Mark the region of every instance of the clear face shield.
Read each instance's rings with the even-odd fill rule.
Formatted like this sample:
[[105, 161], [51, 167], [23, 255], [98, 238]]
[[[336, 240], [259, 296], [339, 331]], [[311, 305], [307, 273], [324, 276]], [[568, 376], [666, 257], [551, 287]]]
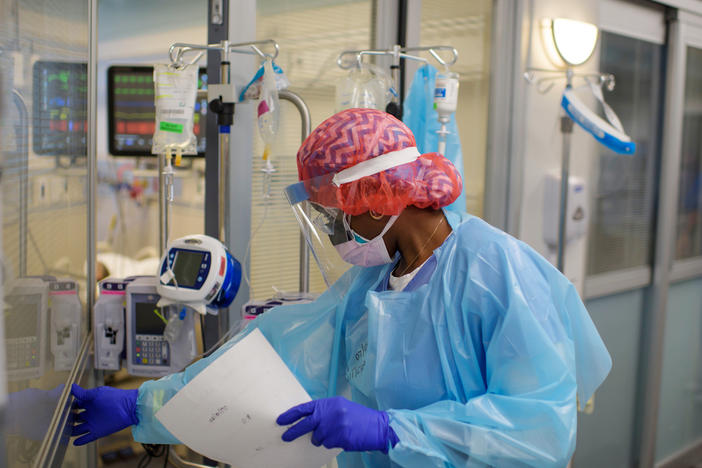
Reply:
[[305, 182], [299, 182], [286, 188], [286, 195], [301, 229], [303, 235], [320, 269], [325, 282], [329, 288], [336, 282], [341, 275], [352, 266], [344, 262], [337, 251], [335, 246], [350, 240], [352, 235], [348, 229], [348, 222], [345, 222], [345, 214], [341, 209], [326, 207], [310, 201]]
[[[327, 285], [331, 286], [351, 266], [342, 259], [340, 252], [344, 251], [349, 259], [354, 258], [353, 264], [370, 266], [388, 262], [387, 250], [381, 246], [387, 258], [379, 263], [377, 256], [371, 260], [362, 252], [358, 256], [348, 253], [349, 241], [355, 240], [358, 245], [378, 241], [364, 239], [350, 229], [350, 217], [338, 206], [344, 206], [344, 200], [366, 200], [371, 197], [377, 197], [379, 192], [388, 194], [387, 208], [392, 211], [392, 185], [397, 186], [403, 185], [393, 182], [380, 182], [366, 179], [364, 184], [363, 178], [411, 163], [419, 158], [420, 154], [416, 147], [408, 147], [401, 150], [389, 152], [334, 173], [330, 173], [301, 181], [286, 188], [286, 194], [306, 240], [321, 271]], [[396, 201], [395, 214], [399, 213], [407, 204], [404, 199], [401, 203]], [[354, 211], [363, 210], [364, 203], [355, 204]], [[411, 178], [414, 173], [410, 172], [406, 176]], [[385, 228], [390, 228], [391, 222]], [[395, 195], [396, 199], [403, 198]]]

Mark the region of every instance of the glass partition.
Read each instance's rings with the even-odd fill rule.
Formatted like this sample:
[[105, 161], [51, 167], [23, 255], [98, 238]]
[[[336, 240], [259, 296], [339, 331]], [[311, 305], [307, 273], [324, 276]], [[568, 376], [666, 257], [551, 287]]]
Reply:
[[85, 290], [93, 286], [86, 283], [88, 209], [87, 133], [88, 85], [87, 74], [89, 23], [88, 0], [64, 0], [41, 2], [1, 2], [0, 7], [0, 161], [1, 168], [0, 194], [2, 301], [4, 367], [8, 393], [4, 431], [7, 454], [7, 467], [24, 467], [35, 463], [48, 436], [52, 418], [61, 411], [57, 404], [89, 330]]

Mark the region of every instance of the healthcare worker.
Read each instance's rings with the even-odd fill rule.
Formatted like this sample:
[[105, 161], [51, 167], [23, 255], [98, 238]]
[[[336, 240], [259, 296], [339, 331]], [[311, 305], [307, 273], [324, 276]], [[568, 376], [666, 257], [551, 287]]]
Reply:
[[566, 466], [575, 448], [578, 400], [584, 405], [612, 367], [609, 355], [573, 285], [530, 247], [473, 216], [441, 210], [459, 196], [463, 183], [453, 165], [439, 153], [419, 154], [409, 128], [387, 113], [370, 109], [348, 109], [327, 119], [305, 141], [297, 154], [300, 183], [286, 189], [288, 197], [323, 273], [330, 274], [331, 251], [355, 265], [313, 303], [278, 307], [258, 317], [244, 331], [211, 356], [193, 364], [180, 373], [144, 383], [137, 391], [102, 387], [90, 390], [73, 387], [78, 406], [85, 409], [73, 431], [78, 446], [131, 425], [135, 440], [146, 443], [179, 443], [155, 418], [155, 413], [199, 372], [250, 331], [259, 328], [313, 399], [281, 414], [278, 419], [285, 442], [310, 432], [313, 444], [344, 449], [337, 459], [341, 467], [369, 467]]

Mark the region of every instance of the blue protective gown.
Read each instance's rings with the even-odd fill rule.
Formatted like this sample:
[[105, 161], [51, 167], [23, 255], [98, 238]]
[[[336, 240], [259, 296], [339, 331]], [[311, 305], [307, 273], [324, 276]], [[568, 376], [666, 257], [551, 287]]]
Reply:
[[611, 358], [572, 284], [531, 248], [475, 217], [446, 212], [454, 232], [443, 243], [404, 292], [385, 290], [393, 264], [367, 268], [353, 267], [314, 303], [278, 307], [257, 318], [246, 329], [211, 356], [188, 367], [186, 371], [141, 385], [137, 403], [138, 425], [132, 428], [135, 441], [154, 443], [178, 443], [153, 414], [202, 369], [254, 328], [260, 329], [313, 399], [339, 394], [372, 408], [389, 411], [390, 424], [401, 441], [386, 455], [380, 452], [344, 452], [337, 458], [341, 467], [382, 467], [565, 466], [574, 451], [576, 435], [576, 396], [586, 402], [611, 369]]

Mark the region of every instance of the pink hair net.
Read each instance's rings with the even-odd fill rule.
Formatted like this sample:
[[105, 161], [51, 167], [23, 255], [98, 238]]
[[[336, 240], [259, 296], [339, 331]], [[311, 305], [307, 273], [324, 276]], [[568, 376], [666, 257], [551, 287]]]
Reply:
[[449, 205], [458, 197], [462, 189], [462, 181], [460, 175], [451, 162], [439, 153], [424, 153], [416, 160], [355, 181], [343, 184], [339, 188], [331, 183], [331, 177], [337, 172], [383, 154], [416, 146], [414, 136], [407, 126], [388, 113], [372, 109], [347, 109], [332, 116], [320, 124], [304, 141], [297, 154], [299, 180], [304, 181], [312, 202], [328, 207], [335, 207], [351, 215], [358, 215], [370, 210], [385, 215], [397, 215], [406, 207], [411, 205], [421, 208], [431, 207], [437, 209]]

